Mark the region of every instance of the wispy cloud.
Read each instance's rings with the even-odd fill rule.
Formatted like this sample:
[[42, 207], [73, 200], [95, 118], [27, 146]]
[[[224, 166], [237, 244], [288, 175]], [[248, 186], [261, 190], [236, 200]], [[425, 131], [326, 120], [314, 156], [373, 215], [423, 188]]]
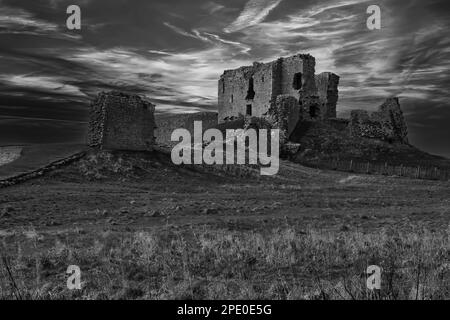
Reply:
[[61, 79], [54, 77], [50, 77], [27, 75], [0, 75], [0, 82], [2, 82], [12, 86], [27, 88], [33, 88], [39, 90], [56, 92], [59, 94], [77, 96], [86, 96], [79, 89], [78, 87], [64, 83], [66, 79]]
[[448, 109], [450, 96], [448, 92], [450, 56], [450, 41], [447, 35], [450, 26], [448, 1], [443, 0], [402, 2], [391, 0], [378, 0], [382, 13], [382, 30], [369, 31], [366, 26], [368, 0], [250, 0], [237, 7], [236, 1], [220, 0], [193, 0], [195, 4], [180, 1], [176, 7], [168, 0], [136, 0], [124, 11], [125, 0], [81, 0], [83, 15], [81, 33], [68, 32], [64, 25], [65, 1], [47, 0], [31, 2], [24, 0], [0, 0], [0, 113], [11, 113], [13, 107], [16, 115], [49, 118], [53, 116], [63, 119], [81, 117], [78, 113], [97, 92], [104, 90], [119, 90], [146, 95], [158, 105], [158, 112], [197, 111], [207, 109], [214, 110], [217, 103], [217, 79], [224, 70], [250, 64], [254, 61], [266, 61], [298, 53], [309, 53], [316, 57], [316, 72], [333, 71], [341, 76], [338, 114], [344, 116], [353, 108], [374, 109], [389, 95], [400, 95], [403, 108], [412, 125], [412, 137], [418, 141], [421, 128], [450, 137], [443, 120], [450, 121]]
[[225, 32], [229, 33], [238, 31], [243, 29], [257, 24], [264, 20], [272, 10], [278, 6], [282, 0], [249, 0], [246, 4], [243, 10], [235, 21], [232, 22], [229, 26], [224, 29]]
[[23, 9], [18, 8], [14, 8], [6, 6], [2, 6], [2, 10], [0, 13], [0, 30], [11, 32], [30, 31], [37, 31], [39, 30], [43, 32], [55, 31], [59, 28], [56, 24], [41, 20], [36, 18], [29, 12]]
[[0, 34], [10, 34], [33, 35], [46, 35], [55, 38], [81, 39], [81, 36], [76, 34], [61, 31], [61, 24], [51, 22], [38, 18], [30, 12], [21, 8], [17, 8], [3, 5], [0, 12]]

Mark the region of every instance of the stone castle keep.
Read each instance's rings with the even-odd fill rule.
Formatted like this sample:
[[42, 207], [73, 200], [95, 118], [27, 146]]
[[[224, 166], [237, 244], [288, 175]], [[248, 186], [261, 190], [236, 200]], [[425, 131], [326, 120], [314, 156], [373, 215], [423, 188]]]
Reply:
[[251, 66], [246, 66], [233, 70], [226, 70], [221, 76], [218, 82], [218, 113], [206, 112], [194, 114], [184, 114], [155, 120], [155, 106], [144, 98], [134, 95], [129, 95], [118, 92], [100, 93], [91, 105], [88, 139], [89, 146], [110, 149], [135, 150], [152, 150], [155, 144], [162, 146], [172, 146], [171, 134], [174, 129], [183, 128], [193, 132], [193, 121], [202, 121], [204, 130], [211, 128], [251, 128], [280, 129], [280, 144], [288, 142], [294, 131], [298, 131], [303, 123], [311, 122], [338, 125], [339, 130], [346, 132], [348, 136], [380, 140], [388, 142], [408, 143], [408, 136], [407, 126], [397, 98], [390, 98], [375, 112], [370, 114], [363, 110], [352, 110], [350, 119], [336, 119], [336, 109], [338, 98], [339, 75], [329, 72], [315, 75], [315, 58], [308, 54], [299, 54], [285, 58], [281, 58], [268, 63], [255, 63]]
[[308, 54], [301, 54], [286, 58], [282, 58], [268, 63], [255, 63], [251, 66], [225, 71], [218, 82], [218, 113], [219, 122], [224, 122], [245, 116], [262, 117], [266, 115], [272, 104], [276, 103], [278, 96], [291, 96], [297, 100], [297, 107], [292, 116], [299, 119], [322, 120], [336, 117], [336, 106], [338, 98], [338, 90], [339, 76], [329, 72], [315, 75], [315, 58]]

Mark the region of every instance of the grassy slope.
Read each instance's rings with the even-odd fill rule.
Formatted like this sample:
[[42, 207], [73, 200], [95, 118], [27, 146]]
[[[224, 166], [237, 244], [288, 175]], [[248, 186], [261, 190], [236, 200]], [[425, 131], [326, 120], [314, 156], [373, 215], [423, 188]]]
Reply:
[[46, 165], [51, 162], [65, 158], [81, 151], [87, 147], [81, 144], [70, 144], [62, 143], [60, 144], [55, 144], [33, 145], [23, 147], [21, 155], [18, 159], [3, 166], [0, 166], [0, 178], [5, 178], [29, 171], [37, 169]]
[[[381, 297], [390, 299], [403, 298], [449, 298], [450, 270], [448, 266], [450, 201], [448, 194], [450, 183], [326, 172], [307, 168], [283, 161], [279, 177], [270, 179], [243, 178], [191, 170], [173, 166], [165, 155], [145, 153], [102, 153], [91, 155], [85, 159], [38, 179], [0, 191], [1, 239], [6, 246], [2, 252], [7, 258], [1, 266], [0, 296], [6, 298], [18, 296], [56, 298], [285, 298], [331, 299], [374, 298], [365, 291], [364, 271], [367, 265], [376, 264], [384, 268]], [[65, 271], [69, 264], [80, 265], [84, 290], [78, 292], [67, 291]], [[12, 280], [4, 273], [6, 263], [11, 269], [19, 290], [11, 289]]]

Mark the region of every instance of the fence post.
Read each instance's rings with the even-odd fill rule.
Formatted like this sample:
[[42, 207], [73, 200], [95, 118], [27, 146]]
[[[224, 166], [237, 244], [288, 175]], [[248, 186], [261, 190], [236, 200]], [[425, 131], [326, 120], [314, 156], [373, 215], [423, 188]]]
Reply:
[[370, 172], [370, 162], [367, 162], [366, 173], [367, 174], [371, 173]]
[[353, 168], [353, 160], [350, 160], [350, 164], [349, 171], [352, 172]]
[[420, 177], [420, 166], [418, 166], [417, 169], [417, 179], [421, 178]]
[[403, 176], [403, 164], [401, 164], [400, 167], [400, 176]]

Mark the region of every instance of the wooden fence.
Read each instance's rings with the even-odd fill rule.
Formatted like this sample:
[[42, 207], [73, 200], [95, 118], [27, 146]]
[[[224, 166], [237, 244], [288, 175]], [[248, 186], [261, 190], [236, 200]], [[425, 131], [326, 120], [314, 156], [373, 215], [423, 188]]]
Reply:
[[407, 177], [416, 179], [439, 180], [448, 181], [450, 178], [450, 169], [444, 169], [436, 167], [416, 166], [392, 165], [386, 162], [385, 163], [360, 162], [352, 160], [315, 160], [313, 161], [301, 161], [301, 164], [311, 167], [322, 169], [326, 169], [340, 171], [367, 174], [373, 174], [391, 176], [396, 176]]

